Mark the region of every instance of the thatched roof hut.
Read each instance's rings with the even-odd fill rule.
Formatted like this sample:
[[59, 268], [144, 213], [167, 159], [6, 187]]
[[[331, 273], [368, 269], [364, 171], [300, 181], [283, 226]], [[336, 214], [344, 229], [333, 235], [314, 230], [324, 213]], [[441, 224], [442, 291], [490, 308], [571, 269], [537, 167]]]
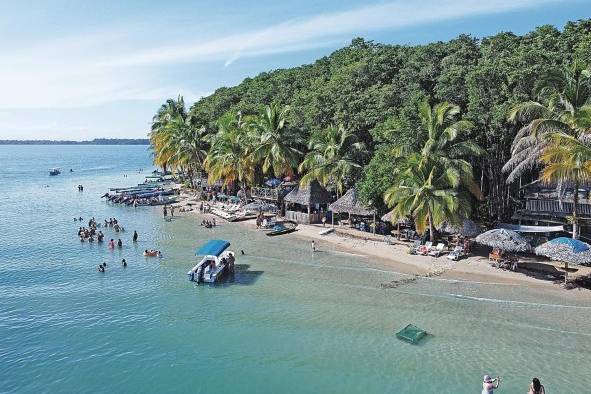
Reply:
[[440, 231], [450, 234], [456, 234], [461, 235], [467, 237], [474, 237], [482, 233], [480, 227], [473, 221], [469, 219], [464, 219], [461, 225], [458, 226], [445, 222], [437, 229]]
[[314, 180], [309, 185], [305, 186], [298, 185], [284, 197], [284, 201], [288, 203], [297, 204], [305, 206], [311, 206], [317, 204], [327, 204], [331, 202], [332, 198], [331, 194], [326, 189], [320, 185], [318, 181]]
[[356, 188], [351, 188], [341, 197], [336, 201], [329, 206], [330, 210], [335, 213], [349, 213], [350, 215], [367, 216], [371, 216], [375, 214], [377, 210], [368, 208], [361, 203], [358, 199]]
[[313, 223], [318, 223], [325, 218], [325, 212], [327, 211], [328, 205], [332, 200], [331, 194], [315, 180], [308, 185], [304, 186], [298, 184], [284, 197], [285, 209], [285, 216], [287, 220], [308, 224]]

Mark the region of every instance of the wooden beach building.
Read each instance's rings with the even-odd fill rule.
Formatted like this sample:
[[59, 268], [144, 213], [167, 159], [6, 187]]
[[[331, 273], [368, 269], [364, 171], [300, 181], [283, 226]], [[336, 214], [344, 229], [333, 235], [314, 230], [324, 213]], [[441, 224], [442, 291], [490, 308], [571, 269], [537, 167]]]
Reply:
[[285, 207], [285, 218], [298, 223], [307, 224], [320, 223], [323, 217], [326, 213], [328, 209], [328, 205], [332, 200], [332, 195], [314, 179], [308, 186], [297, 185], [285, 196], [283, 200]]
[[[334, 213], [340, 214], [341, 213], [347, 213], [349, 216], [349, 222], [352, 215], [356, 216], [369, 217], [373, 217], [373, 230], [375, 234], [375, 220], [376, 210], [368, 208], [359, 201], [356, 188], [351, 188], [340, 198], [329, 206], [329, 210]], [[332, 224], [334, 227], [334, 215], [332, 215]]]

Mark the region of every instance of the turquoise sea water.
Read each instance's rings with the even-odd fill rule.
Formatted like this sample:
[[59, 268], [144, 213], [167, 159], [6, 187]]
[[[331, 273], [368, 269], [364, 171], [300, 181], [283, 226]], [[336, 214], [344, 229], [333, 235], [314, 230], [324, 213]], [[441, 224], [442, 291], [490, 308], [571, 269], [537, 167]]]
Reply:
[[[379, 284], [403, 277], [368, 259], [335, 251], [320, 243], [321, 252], [312, 254], [308, 243], [293, 236], [270, 238], [235, 224], [205, 230], [190, 216], [165, 223], [159, 209], [146, 207], [136, 209], [106, 204], [98, 198], [110, 187], [132, 185], [144, 179], [137, 169], [151, 170], [149, 152], [142, 146], [0, 146], [2, 169], [0, 221], [0, 393], [76, 392], [329, 393], [480, 393], [482, 374], [502, 375], [501, 393], [524, 393], [532, 376], [539, 376], [550, 393], [589, 393], [591, 358], [591, 297], [580, 292], [547, 294], [514, 286], [426, 279], [395, 289], [379, 289]], [[238, 256], [239, 270], [233, 283], [218, 287], [197, 286], [187, 281], [186, 272], [195, 264], [194, 249], [209, 238], [229, 239], [235, 250], [244, 249], [246, 256]], [[78, 242], [76, 217], [104, 219], [115, 216], [128, 231], [122, 235], [124, 249], [109, 251], [105, 245]], [[434, 334], [422, 346], [412, 346], [397, 340], [393, 332], [412, 322]], [[140, 253], [147, 248], [159, 248], [165, 253], [162, 260], [144, 258]], [[75, 172], [49, 178], [47, 169], [56, 165]], [[133, 229], [138, 230], [140, 242], [136, 247], [130, 242]], [[98, 273], [95, 266], [104, 261], [108, 263], [107, 273]], [[119, 264], [122, 257], [130, 263], [124, 270]], [[84, 192], [78, 193], [76, 185], [84, 184]]]

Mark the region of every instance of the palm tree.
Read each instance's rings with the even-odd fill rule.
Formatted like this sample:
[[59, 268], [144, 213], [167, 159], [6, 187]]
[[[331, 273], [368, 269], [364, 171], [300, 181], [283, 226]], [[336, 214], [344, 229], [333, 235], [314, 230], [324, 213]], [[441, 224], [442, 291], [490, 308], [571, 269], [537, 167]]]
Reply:
[[526, 122], [525, 126], [519, 130], [515, 137], [512, 147], [510, 160], [503, 166], [503, 171], [508, 172], [507, 182], [511, 183], [518, 179], [527, 172], [541, 164], [540, 158], [544, 150], [552, 140], [552, 134], [559, 133], [577, 138], [584, 139], [591, 130], [591, 70], [583, 68], [578, 62], [570, 66], [565, 66], [550, 71], [540, 81], [536, 89], [539, 101], [529, 101], [517, 104], [509, 111], [508, 120], [512, 122]]
[[420, 142], [402, 144], [393, 149], [393, 159], [399, 162], [395, 184], [386, 191], [384, 198], [387, 205], [394, 208], [392, 217], [393, 221], [409, 216], [413, 217], [418, 231], [422, 232], [429, 227], [431, 240], [434, 241], [435, 228], [441, 225], [444, 220], [452, 224], [459, 224], [472, 211], [468, 192], [477, 198], [481, 198], [481, 193], [474, 179], [472, 166], [466, 159], [481, 155], [485, 152], [475, 142], [467, 140], [468, 134], [473, 126], [471, 122], [463, 120], [455, 120], [460, 111], [458, 106], [445, 102], [430, 106], [427, 100], [423, 100], [418, 107], [422, 130], [416, 131]]
[[181, 118], [184, 122], [187, 117], [183, 96], [178, 96], [177, 100], [169, 99], [161, 106], [153, 117], [150, 135], [150, 141], [154, 157], [154, 163], [165, 170], [169, 164], [169, 161], [174, 154], [174, 151], [167, 142], [169, 137], [165, 126], [174, 119]]
[[[574, 187], [573, 215], [570, 219], [573, 226], [573, 238], [578, 238], [578, 220], [577, 213], [579, 183], [588, 181], [589, 173], [583, 174], [590, 169], [585, 164], [585, 151], [591, 144], [590, 136], [591, 130], [591, 70], [585, 68], [576, 62], [572, 65], [552, 70], [543, 77], [536, 90], [539, 101], [529, 101], [518, 104], [509, 112], [508, 119], [513, 122], [523, 121], [528, 123], [517, 133], [512, 146], [511, 158], [502, 169], [509, 174], [507, 182], [513, 182], [527, 172], [539, 166], [542, 166], [541, 179], [546, 182], [556, 182], [559, 188], [564, 183], [571, 183]], [[573, 157], [569, 156], [569, 149], [573, 150]]]
[[252, 134], [242, 119], [240, 115], [230, 112], [223, 115], [216, 123], [218, 130], [214, 137], [209, 151], [205, 160], [205, 167], [208, 172], [210, 182], [215, 182], [221, 179], [226, 187], [240, 181], [242, 184], [254, 182], [255, 173], [255, 165], [253, 161], [253, 144], [254, 140]]
[[567, 182], [573, 184], [573, 192], [574, 196], [572, 217], [570, 219], [573, 225], [573, 238], [578, 238], [578, 226], [577, 209], [579, 193], [579, 186], [583, 183], [588, 182], [591, 178], [591, 147], [577, 138], [566, 134], [558, 133], [551, 136], [548, 146], [544, 150], [540, 158], [544, 167], [540, 175], [541, 180], [547, 183], [560, 183]]
[[435, 241], [435, 228], [439, 227], [445, 222], [455, 225], [460, 224], [463, 218], [469, 217], [471, 205], [467, 194], [459, 189], [461, 181], [459, 174], [452, 169], [442, 170], [437, 165], [425, 166], [421, 155], [416, 153], [408, 157], [399, 173], [397, 182], [387, 190], [384, 196], [384, 201], [389, 207], [393, 207], [392, 214], [392, 222], [410, 216], [414, 218], [416, 228], [419, 233], [423, 233], [428, 227], [431, 241]]
[[306, 185], [312, 181], [317, 180], [325, 186], [331, 184], [335, 186], [337, 191], [337, 196], [343, 192], [344, 182], [347, 177], [356, 169], [361, 168], [361, 165], [354, 160], [357, 155], [365, 152], [365, 147], [363, 143], [356, 141], [356, 136], [351, 132], [340, 125], [338, 127], [331, 124], [326, 129], [313, 132], [309, 140], [308, 147], [309, 151], [300, 165], [299, 170], [300, 173], [305, 173], [301, 180], [301, 184]]
[[210, 138], [204, 127], [197, 128], [190, 123], [187, 117], [185, 120], [178, 116], [167, 122], [163, 129], [163, 150], [169, 154], [168, 163], [172, 166], [180, 169], [181, 172], [186, 172], [193, 188], [193, 177], [196, 172], [203, 169]]
[[274, 177], [289, 176], [293, 176], [294, 170], [298, 164], [298, 160], [302, 153], [297, 149], [301, 143], [297, 133], [295, 133], [286, 126], [286, 116], [289, 110], [289, 106], [285, 106], [281, 107], [278, 103], [273, 103], [266, 107], [259, 116], [253, 117], [247, 121], [248, 126], [253, 132], [257, 139], [257, 145], [255, 149], [252, 153], [254, 162], [262, 162], [262, 170], [265, 174], [272, 170]]

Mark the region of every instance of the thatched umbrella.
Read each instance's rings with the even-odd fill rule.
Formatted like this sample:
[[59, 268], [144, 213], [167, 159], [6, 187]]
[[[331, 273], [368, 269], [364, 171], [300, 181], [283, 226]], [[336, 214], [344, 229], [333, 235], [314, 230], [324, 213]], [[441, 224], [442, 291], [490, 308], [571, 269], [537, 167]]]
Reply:
[[[329, 209], [334, 213], [349, 213], [349, 219], [351, 215], [366, 216], [373, 216], [374, 226], [374, 235], [375, 233], [375, 217], [376, 211], [375, 209], [367, 208], [358, 198], [358, 194], [355, 188], [351, 188], [342, 196], [336, 201], [329, 205]], [[334, 226], [334, 219], [333, 221], [333, 228]]]
[[474, 240], [480, 244], [485, 245], [507, 252], [526, 252], [531, 250], [531, 247], [525, 238], [524, 238], [518, 233], [511, 230], [501, 229], [493, 229], [479, 235]]
[[591, 250], [590, 245], [581, 241], [575, 239], [564, 237], [558, 237], [543, 244], [535, 248], [535, 253], [538, 255], [542, 255], [554, 260], [562, 262], [565, 264], [565, 283], [567, 282], [568, 270], [568, 264], [578, 265], [591, 263]]
[[392, 221], [392, 219], [393, 211], [389, 211], [381, 217], [381, 220], [385, 222], [390, 222], [393, 224], [403, 225], [408, 226], [411, 224], [411, 219], [407, 217], [404, 217], [399, 219], [395, 221]]
[[465, 218], [461, 226], [455, 226], [445, 222], [437, 230], [450, 234], [458, 234], [467, 237], [474, 237], [480, 234], [481, 230], [479, 226], [473, 221]]
[[402, 225], [406, 226], [410, 225], [411, 221], [410, 219], [406, 217], [393, 221], [392, 220], [393, 211], [389, 211], [380, 218], [384, 222], [390, 222], [397, 225], [397, 231], [400, 236], [400, 226]]

